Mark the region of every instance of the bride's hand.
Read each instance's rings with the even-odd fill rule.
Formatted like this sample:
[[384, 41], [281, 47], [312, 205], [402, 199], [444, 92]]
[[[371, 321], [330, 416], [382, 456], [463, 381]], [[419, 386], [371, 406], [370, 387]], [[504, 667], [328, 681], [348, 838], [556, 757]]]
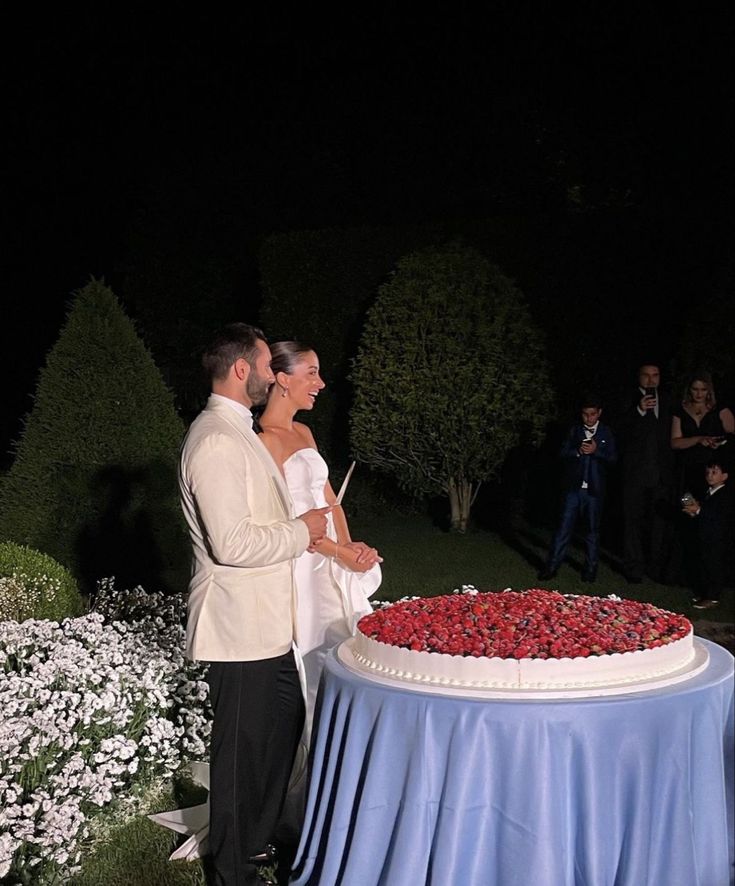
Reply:
[[377, 563], [383, 562], [376, 549], [371, 547], [363, 542], [353, 541], [340, 546], [349, 549], [357, 555], [356, 562], [362, 566], [366, 565], [370, 568]]

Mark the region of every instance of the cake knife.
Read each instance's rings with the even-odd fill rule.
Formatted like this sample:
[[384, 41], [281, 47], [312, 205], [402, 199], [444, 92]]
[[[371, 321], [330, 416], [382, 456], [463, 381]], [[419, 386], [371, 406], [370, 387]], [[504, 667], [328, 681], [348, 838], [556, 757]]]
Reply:
[[341, 505], [344, 496], [346, 491], [352, 474], [356, 465], [356, 461], [353, 461], [344, 479], [336, 499], [335, 505]]

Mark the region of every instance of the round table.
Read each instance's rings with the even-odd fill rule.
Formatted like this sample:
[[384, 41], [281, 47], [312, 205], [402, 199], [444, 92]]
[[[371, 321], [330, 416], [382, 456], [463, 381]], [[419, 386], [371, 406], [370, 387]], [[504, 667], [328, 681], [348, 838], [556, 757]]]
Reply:
[[408, 886], [721, 886], [729, 886], [733, 872], [733, 657], [719, 645], [702, 640], [710, 654], [706, 671], [674, 686], [627, 695], [585, 699], [531, 700], [481, 700], [412, 691], [409, 687], [381, 685], [343, 666], [334, 649], [327, 659], [318, 705], [305, 822], [292, 880], [298, 886]]

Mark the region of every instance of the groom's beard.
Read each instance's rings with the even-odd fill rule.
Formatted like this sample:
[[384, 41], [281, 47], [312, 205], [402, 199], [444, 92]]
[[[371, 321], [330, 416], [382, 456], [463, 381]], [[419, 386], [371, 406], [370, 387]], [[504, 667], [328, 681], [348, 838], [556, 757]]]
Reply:
[[271, 386], [272, 382], [259, 377], [252, 371], [248, 376], [246, 384], [246, 391], [248, 398], [253, 406], [259, 406], [265, 404], [267, 400], [268, 392]]

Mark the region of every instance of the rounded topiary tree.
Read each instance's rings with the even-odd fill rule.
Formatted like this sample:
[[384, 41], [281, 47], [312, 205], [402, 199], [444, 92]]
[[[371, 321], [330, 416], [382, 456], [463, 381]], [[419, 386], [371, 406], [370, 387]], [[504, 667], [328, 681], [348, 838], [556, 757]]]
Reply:
[[390, 281], [383, 285], [368, 316], [352, 375], [356, 396], [351, 415], [351, 442], [355, 457], [394, 476], [403, 488], [416, 495], [444, 493], [450, 498], [452, 528], [463, 531], [467, 526], [473, 495], [479, 483], [497, 474], [511, 448], [522, 440], [539, 442], [551, 412], [553, 400], [541, 334], [532, 322], [522, 294], [498, 268], [473, 249], [455, 245], [412, 253], [401, 259]]
[[59, 620], [69, 616], [79, 616], [84, 608], [83, 601], [74, 578], [70, 572], [49, 556], [27, 547], [10, 542], [0, 543], [0, 621], [7, 620], [22, 621], [29, 618]]
[[0, 536], [46, 552], [71, 569], [87, 591], [92, 591], [98, 578], [115, 574], [121, 587], [137, 584], [184, 587], [187, 579], [189, 553], [177, 499], [176, 467], [183, 426], [173, 407], [173, 399], [151, 357], [111, 290], [94, 280], [75, 295], [62, 330], [40, 374], [33, 409], [26, 418], [14, 463], [0, 486]]

